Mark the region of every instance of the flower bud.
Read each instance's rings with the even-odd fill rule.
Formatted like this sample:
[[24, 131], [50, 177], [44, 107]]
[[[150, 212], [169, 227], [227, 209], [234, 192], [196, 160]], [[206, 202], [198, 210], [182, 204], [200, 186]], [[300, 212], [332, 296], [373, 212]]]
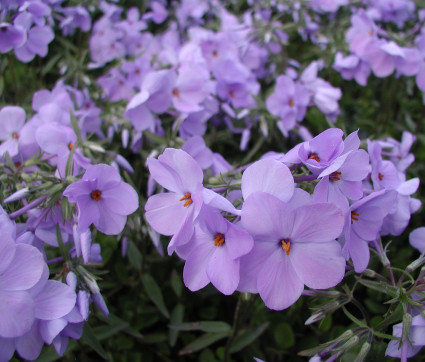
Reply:
[[26, 187], [24, 188], [19, 190], [14, 193], [6, 198], [4, 201], [4, 203], [8, 203], [20, 200], [26, 198], [29, 194], [30, 193], [28, 188]]

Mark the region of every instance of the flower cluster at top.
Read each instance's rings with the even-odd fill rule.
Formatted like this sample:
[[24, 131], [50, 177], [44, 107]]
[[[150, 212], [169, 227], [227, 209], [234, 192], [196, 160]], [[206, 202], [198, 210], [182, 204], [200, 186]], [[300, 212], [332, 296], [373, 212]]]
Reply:
[[[156, 0], [148, 1], [144, 12], [137, 8], [124, 9], [113, 1], [99, 1], [97, 6], [64, 6], [63, 0], [0, 0], [0, 53], [7, 53], [7, 67], [13, 66], [14, 57], [23, 64], [48, 55], [50, 44], [64, 42], [75, 33], [87, 32], [88, 64], [79, 65], [73, 80], [70, 68], [59, 62], [61, 77], [51, 89], [40, 89], [29, 95], [32, 105], [1, 104], [0, 115], [0, 361], [11, 359], [14, 353], [27, 360], [37, 359], [44, 344], [53, 345], [59, 356], [65, 353], [69, 338], [79, 340], [93, 304], [106, 316], [109, 310], [99, 288], [94, 268], [102, 263], [101, 246], [96, 241], [100, 234], [117, 236], [125, 255], [129, 240], [135, 233], [151, 238], [159, 253], [163, 253], [159, 235], [171, 236], [167, 250], [184, 260], [183, 281], [192, 292], [211, 284], [225, 296], [238, 292], [258, 294], [270, 310], [285, 310], [310, 291], [333, 288], [342, 281], [347, 273], [367, 273], [372, 249], [384, 259], [386, 255], [380, 237], [401, 235], [422, 203], [412, 196], [419, 188], [419, 178], [407, 179], [406, 170], [415, 161], [410, 149], [416, 137], [405, 130], [400, 141], [389, 137], [371, 137], [361, 142], [358, 131], [345, 135], [340, 128], [330, 128], [313, 137], [308, 126], [308, 112], [318, 114], [332, 126], [344, 111], [341, 104], [344, 93], [325, 73], [329, 71], [364, 87], [372, 77], [415, 76], [418, 89], [425, 92], [425, 10], [419, 10], [411, 0], [363, 0], [351, 5], [349, 0], [272, 1], [266, 6], [256, 0], [248, 0], [249, 9], [235, 16], [220, 0], [182, 0], [167, 8], [168, 1]], [[411, 357], [420, 350], [425, 323], [419, 301], [409, 327], [412, 344], [406, 338], [405, 323], [393, 325], [396, 340], [388, 344], [387, 355]], [[204, 141], [219, 130], [236, 137], [239, 151], [249, 151], [254, 139], [260, 142], [243, 164], [210, 149]], [[317, 47], [324, 55], [303, 57], [285, 53], [293, 38]], [[351, 17], [342, 40], [325, 26], [340, 12], [347, 12]], [[259, 156], [261, 146], [277, 130], [285, 152], [270, 151]], [[425, 227], [412, 231], [409, 242], [423, 254], [425, 248]], [[147, 185], [140, 186], [131, 176], [146, 161]], [[145, 215], [136, 214], [140, 203]], [[298, 135], [303, 141], [294, 146]]]

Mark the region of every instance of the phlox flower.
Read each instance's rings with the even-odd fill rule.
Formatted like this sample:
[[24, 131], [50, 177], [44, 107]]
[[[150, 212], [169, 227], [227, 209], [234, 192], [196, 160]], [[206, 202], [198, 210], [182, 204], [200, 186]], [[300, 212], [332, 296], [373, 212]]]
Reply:
[[278, 310], [287, 308], [297, 301], [305, 286], [316, 289], [325, 289], [335, 286], [343, 279], [345, 271], [345, 261], [341, 253], [341, 247], [335, 239], [340, 235], [344, 222], [343, 213], [335, 206], [327, 203], [313, 204], [306, 204], [297, 200], [290, 202], [284, 202], [272, 195], [264, 192], [254, 192], [245, 200], [242, 210], [242, 226], [254, 237], [254, 247], [250, 253], [241, 258], [241, 280], [238, 290], [246, 292], [259, 293], [268, 308]]
[[12, 238], [6, 230], [2, 228], [0, 232], [0, 338], [0, 344], [2, 338], [13, 338], [21, 336], [31, 328], [36, 314], [35, 310], [36, 306], [34, 299], [30, 292], [30, 288], [34, 287], [41, 278], [45, 264], [42, 254], [34, 246], [23, 244], [16, 244]]
[[111, 166], [104, 164], [93, 165], [88, 167], [81, 180], [74, 182], [65, 189], [63, 195], [67, 197], [70, 203], [76, 203], [78, 208], [78, 227], [79, 231], [84, 232], [92, 223], [100, 231], [105, 234], [112, 235], [120, 233], [123, 229], [127, 220], [127, 216], [137, 210], [138, 206], [138, 196], [136, 191], [128, 184], [123, 182], [117, 170]]
[[239, 279], [240, 257], [248, 253], [253, 248], [253, 239], [246, 231], [231, 223], [218, 213], [216, 209], [204, 205], [198, 218], [198, 224], [195, 226], [194, 233], [190, 241], [182, 247], [177, 249], [177, 253], [181, 256], [183, 256], [186, 261], [183, 273], [184, 283], [190, 290], [195, 291], [204, 287], [210, 282], [221, 292], [226, 295], [232, 294], [236, 289], [239, 283]]
[[343, 249], [343, 253], [347, 260], [351, 258], [353, 262], [355, 271], [359, 273], [363, 272], [367, 267], [370, 258], [369, 243], [377, 240], [384, 219], [392, 209], [397, 199], [397, 193], [393, 191], [382, 190], [371, 194], [354, 203], [349, 209], [346, 214], [346, 218], [344, 232], [344, 237], [345, 241]]
[[[412, 318], [412, 324], [410, 328], [409, 334], [410, 338], [403, 343], [400, 348], [398, 340], [391, 340], [389, 343], [385, 353], [386, 356], [390, 356], [396, 358], [402, 358], [403, 351], [404, 349], [404, 357], [408, 358], [412, 357], [418, 353], [423, 346], [425, 346], [425, 318], [420, 314]], [[393, 326], [393, 336], [400, 338], [402, 337], [403, 329], [403, 323], [399, 323]]]
[[227, 199], [211, 190], [204, 188], [202, 183], [203, 179], [203, 173], [201, 168], [193, 158], [187, 153], [182, 150], [168, 148], [156, 159], [152, 158], [148, 158], [147, 162], [151, 176], [156, 182], [171, 192], [153, 195], [147, 201], [145, 207], [145, 215], [146, 219], [153, 229], [157, 232], [164, 235], [173, 235], [168, 247], [168, 252], [171, 256], [177, 246], [182, 245], [188, 242], [192, 236], [194, 229], [194, 222], [198, 215], [203, 204], [206, 204], [231, 213], [236, 214], [240, 213]]

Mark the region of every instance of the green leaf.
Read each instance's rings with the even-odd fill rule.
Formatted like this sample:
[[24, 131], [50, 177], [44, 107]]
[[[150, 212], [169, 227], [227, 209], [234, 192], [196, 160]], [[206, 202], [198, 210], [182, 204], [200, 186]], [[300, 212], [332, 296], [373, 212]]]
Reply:
[[100, 343], [90, 326], [86, 323], [84, 326], [83, 334], [81, 339], [83, 343], [89, 346], [95, 351], [96, 351], [99, 356], [106, 360], [108, 360], [109, 359], [107, 354]]
[[192, 342], [190, 343], [179, 352], [179, 355], [183, 355], [192, 353], [200, 350], [212, 344], [221, 339], [225, 338], [229, 336], [229, 332], [223, 332], [221, 333], [207, 333], [198, 338]]
[[289, 348], [294, 345], [295, 341], [295, 337], [291, 327], [288, 323], [280, 323], [274, 330], [274, 337], [278, 346], [283, 349]]
[[146, 274], [142, 277], [142, 281], [146, 291], [149, 297], [152, 301], [166, 318], [170, 318], [169, 312], [168, 311], [165, 305], [163, 297], [161, 290], [156, 282], [150, 275]]
[[129, 241], [128, 249], [127, 254], [130, 262], [135, 269], [140, 270], [141, 270], [142, 266], [142, 255], [136, 245], [131, 241]]
[[241, 350], [250, 344], [254, 341], [268, 328], [269, 324], [269, 322], [267, 322], [262, 324], [256, 328], [252, 330], [246, 330], [241, 332], [233, 341], [229, 350], [230, 353], [235, 353]]
[[199, 321], [201, 322], [181, 323], [172, 323], [169, 328], [181, 331], [189, 331], [198, 330], [206, 332], [221, 333], [228, 333], [231, 331], [231, 327], [228, 323], [217, 321], [219, 322], [213, 321]]
[[171, 277], [171, 285], [176, 295], [176, 296], [180, 298], [182, 293], [183, 288], [183, 284], [182, 283], [181, 278], [175, 270], [173, 270]]
[[[170, 322], [173, 324], [179, 324], [183, 321], [184, 311], [184, 306], [181, 304], [177, 304], [175, 308], [173, 310], [171, 314]], [[179, 332], [179, 330], [171, 328], [169, 330], [169, 343], [172, 347], [176, 344]]]

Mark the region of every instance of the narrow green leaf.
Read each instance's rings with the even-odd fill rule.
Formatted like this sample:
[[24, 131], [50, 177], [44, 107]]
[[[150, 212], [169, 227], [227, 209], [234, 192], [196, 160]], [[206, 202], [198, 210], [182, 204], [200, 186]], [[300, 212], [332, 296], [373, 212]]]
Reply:
[[109, 360], [108, 356], [106, 352], [103, 348], [90, 326], [86, 323], [84, 326], [83, 334], [81, 339], [83, 343], [89, 346], [95, 351], [96, 351], [99, 356], [106, 360]]
[[241, 350], [253, 342], [268, 328], [269, 324], [269, 322], [267, 322], [262, 324], [256, 328], [252, 330], [246, 330], [241, 332], [233, 341], [230, 348], [230, 353], [235, 353]]
[[[184, 306], [181, 304], [177, 304], [175, 308], [173, 310], [171, 314], [170, 322], [173, 324], [179, 324], [183, 321], [184, 311]], [[169, 330], [169, 343], [172, 348], [176, 344], [179, 332], [179, 330], [171, 328]]]
[[136, 270], [141, 270], [142, 266], [142, 255], [137, 247], [134, 243], [135, 242], [130, 241], [128, 246], [128, 250], [127, 254], [130, 262], [134, 268], [138, 269]]
[[167, 318], [171, 318], [170, 317], [169, 313], [165, 305], [163, 297], [161, 290], [155, 280], [149, 275], [145, 274], [142, 278], [142, 281], [146, 291], [149, 297], [158, 308], [163, 315]]
[[171, 277], [171, 285], [177, 297], [181, 298], [181, 294], [183, 289], [183, 285], [181, 279], [181, 278], [175, 270], [173, 270]]
[[161, 343], [167, 341], [167, 335], [164, 333], [153, 333], [151, 334], [145, 334], [143, 340], [140, 342], [144, 343], [149, 344], [154, 344]]
[[219, 322], [213, 321], [199, 321], [201, 322], [181, 323], [172, 323], [170, 326], [171, 329], [182, 331], [188, 331], [199, 330], [204, 332], [223, 333], [229, 333], [232, 327], [228, 323], [217, 321]]
[[192, 353], [200, 350], [216, 342], [221, 339], [225, 338], [229, 336], [229, 332], [223, 332], [221, 333], [207, 333], [198, 338], [192, 342], [190, 343], [179, 352], [179, 355], [183, 355]]

